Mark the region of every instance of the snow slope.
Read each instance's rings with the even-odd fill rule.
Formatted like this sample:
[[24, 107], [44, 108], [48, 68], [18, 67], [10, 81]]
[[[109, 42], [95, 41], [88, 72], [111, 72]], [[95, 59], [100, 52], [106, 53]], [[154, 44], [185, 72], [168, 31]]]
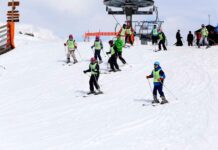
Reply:
[[[79, 63], [72, 66], [63, 66], [66, 57], [63, 45], [63, 41], [54, 41], [50, 42], [45, 40], [19, 35], [16, 39], [17, 48], [9, 53], [0, 56], [0, 64], [5, 66], [6, 70], [0, 69], [0, 143], [0, 150], [120, 150], [217, 150], [218, 146], [217, 142], [218, 138], [218, 121], [217, 117], [218, 111], [218, 95], [217, 91], [218, 80], [216, 76], [218, 73], [218, 51], [217, 47], [213, 47], [207, 50], [187, 47], [169, 47], [169, 51], [164, 51], [153, 53], [153, 46], [142, 46], [137, 44], [129, 49], [125, 49], [123, 54], [129, 64], [124, 66], [118, 61], [121, 66], [121, 72], [101, 75], [99, 81], [101, 88], [105, 93], [102, 95], [92, 96], [83, 98], [84, 93], [89, 91], [89, 76], [83, 74], [83, 70], [87, 69], [89, 64], [89, 60], [92, 55], [90, 47], [93, 43], [78, 43], [80, 52], [82, 59], [77, 55]], [[145, 77], [150, 74], [153, 68], [153, 62], [157, 60], [160, 61], [161, 65], [167, 76], [164, 91], [166, 96], [170, 103], [165, 105], [153, 107], [149, 104], [152, 98], [151, 91], [149, 87], [148, 81]], [[104, 73], [107, 68], [107, 58], [102, 54], [105, 63], [99, 65]], [[104, 51], [108, 51], [108, 44], [104, 43], [105, 47]], [[141, 105], [146, 103], [146, 107]]]

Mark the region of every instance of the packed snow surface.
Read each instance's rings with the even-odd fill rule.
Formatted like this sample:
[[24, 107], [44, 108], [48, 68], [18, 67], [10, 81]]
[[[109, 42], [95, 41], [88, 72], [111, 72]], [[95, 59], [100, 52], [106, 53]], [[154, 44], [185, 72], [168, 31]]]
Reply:
[[[92, 42], [89, 43], [79, 42], [76, 53], [79, 63], [71, 66], [65, 65], [66, 57], [66, 52], [63, 45], [64, 41], [53, 41], [43, 39], [30, 37], [23, 35], [16, 36], [16, 49], [0, 56], [0, 62], [6, 69], [0, 68], [0, 149], [3, 150], [217, 150], [218, 146], [217, 142], [218, 138], [218, 80], [217, 76], [218, 72], [218, 48], [214, 47], [207, 49], [203, 48], [199, 49], [195, 47], [181, 47], [169, 46], [167, 51], [153, 52], [154, 46], [144, 46], [137, 42], [134, 47], [124, 49], [123, 54], [128, 64], [123, 66], [118, 59], [118, 62], [122, 71], [108, 74], [104, 74], [107, 70], [107, 61], [108, 57], [103, 53], [109, 50], [108, 43], [104, 42], [104, 52], [101, 53], [104, 61], [100, 66], [102, 74], [100, 75], [99, 83], [104, 94], [98, 95], [91, 95], [87, 97], [83, 97], [89, 90], [89, 74], [84, 74], [82, 71], [88, 69], [89, 61], [93, 54], [91, 48]], [[147, 80], [145, 76], [150, 74], [153, 68], [154, 61], [159, 61], [166, 75], [164, 91], [169, 103], [164, 105], [159, 105], [154, 107], [150, 104], [152, 99], [152, 95], [149, 82], [153, 88], [152, 80]]]

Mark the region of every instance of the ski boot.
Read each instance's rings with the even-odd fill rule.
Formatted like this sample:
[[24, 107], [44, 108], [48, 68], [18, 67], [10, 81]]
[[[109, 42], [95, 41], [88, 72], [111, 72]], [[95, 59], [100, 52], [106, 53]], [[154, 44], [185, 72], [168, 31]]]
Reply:
[[79, 61], [76, 60], [74, 60], [73, 64], [75, 64]]
[[91, 91], [87, 93], [88, 95], [92, 94], [96, 94], [96, 92], [95, 91]]
[[161, 96], [162, 102], [161, 100], [161, 104], [163, 104], [168, 103], [168, 102], [165, 97], [166, 96]]
[[70, 63], [70, 58], [67, 58], [66, 64], [67, 62], [67, 64]]
[[154, 100], [153, 99], [152, 104], [159, 103], [160, 103], [159, 100], [158, 100], [156, 95], [153, 96]]
[[98, 88], [96, 94], [95, 92], [96, 96], [98, 94], [103, 94], [103, 92], [99, 89]]

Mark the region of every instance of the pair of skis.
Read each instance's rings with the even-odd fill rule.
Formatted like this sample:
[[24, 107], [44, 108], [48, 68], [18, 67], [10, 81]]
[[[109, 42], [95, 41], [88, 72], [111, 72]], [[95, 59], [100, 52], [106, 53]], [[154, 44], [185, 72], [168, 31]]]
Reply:
[[84, 95], [83, 94], [84, 99], [86, 97], [88, 97], [92, 95], [99, 95], [104, 93], [101, 91], [99, 92], [87, 93]]

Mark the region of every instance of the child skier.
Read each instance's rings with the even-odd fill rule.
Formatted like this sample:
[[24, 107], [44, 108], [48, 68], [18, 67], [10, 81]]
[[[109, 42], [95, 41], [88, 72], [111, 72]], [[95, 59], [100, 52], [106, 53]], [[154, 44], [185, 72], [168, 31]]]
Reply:
[[157, 98], [157, 91], [158, 91], [162, 100], [161, 103], [162, 104], [168, 103], [168, 102], [165, 97], [163, 90], [162, 92], [164, 80], [165, 78], [165, 74], [160, 66], [160, 63], [159, 62], [155, 62], [154, 65], [154, 69], [150, 75], [146, 77], [148, 78], [146, 79], [153, 78], [154, 87], [153, 91], [153, 95], [154, 101], [153, 99], [152, 103], [159, 103], [159, 100]]
[[159, 52], [162, 48], [161, 47], [162, 44], [164, 50], [167, 50], [166, 45], [165, 47], [166, 37], [163, 31], [160, 29], [159, 32], [159, 36], [158, 34], [159, 38], [159, 44], [158, 42], [159, 48]]
[[67, 46], [68, 47], [67, 56], [67, 62], [65, 63], [70, 63], [70, 57], [71, 55], [74, 61], [73, 64], [74, 62], [74, 64], [78, 62], [75, 55], [75, 51], [77, 48], [77, 44], [73, 38], [73, 35], [69, 35], [69, 38], [65, 44], [64, 42], [64, 46]]
[[100, 53], [103, 48], [103, 46], [102, 42], [99, 37], [100, 36], [96, 36], [96, 38], [93, 45], [92, 44], [91, 48], [95, 48], [94, 56], [96, 60], [99, 59], [99, 63], [102, 63], [102, 59]]
[[[119, 67], [117, 63], [117, 51], [115, 51], [114, 47], [113, 40], [110, 40], [109, 43], [110, 47], [110, 51], [105, 54], [111, 54], [111, 56], [108, 61], [110, 64], [111, 70], [110, 71], [116, 72], [116, 71], [120, 71]], [[115, 69], [116, 67], [116, 70]]]
[[[103, 93], [100, 91], [100, 87], [98, 83], [98, 82], [100, 71], [99, 66], [96, 59], [94, 57], [90, 59], [89, 69], [87, 70], [82, 71], [85, 73], [90, 72], [91, 72], [91, 74], [89, 82], [90, 88], [90, 92], [87, 94], [95, 94], [99, 93], [97, 94]], [[97, 92], [95, 92], [94, 87], [95, 85], [95, 89], [96, 87]]]

